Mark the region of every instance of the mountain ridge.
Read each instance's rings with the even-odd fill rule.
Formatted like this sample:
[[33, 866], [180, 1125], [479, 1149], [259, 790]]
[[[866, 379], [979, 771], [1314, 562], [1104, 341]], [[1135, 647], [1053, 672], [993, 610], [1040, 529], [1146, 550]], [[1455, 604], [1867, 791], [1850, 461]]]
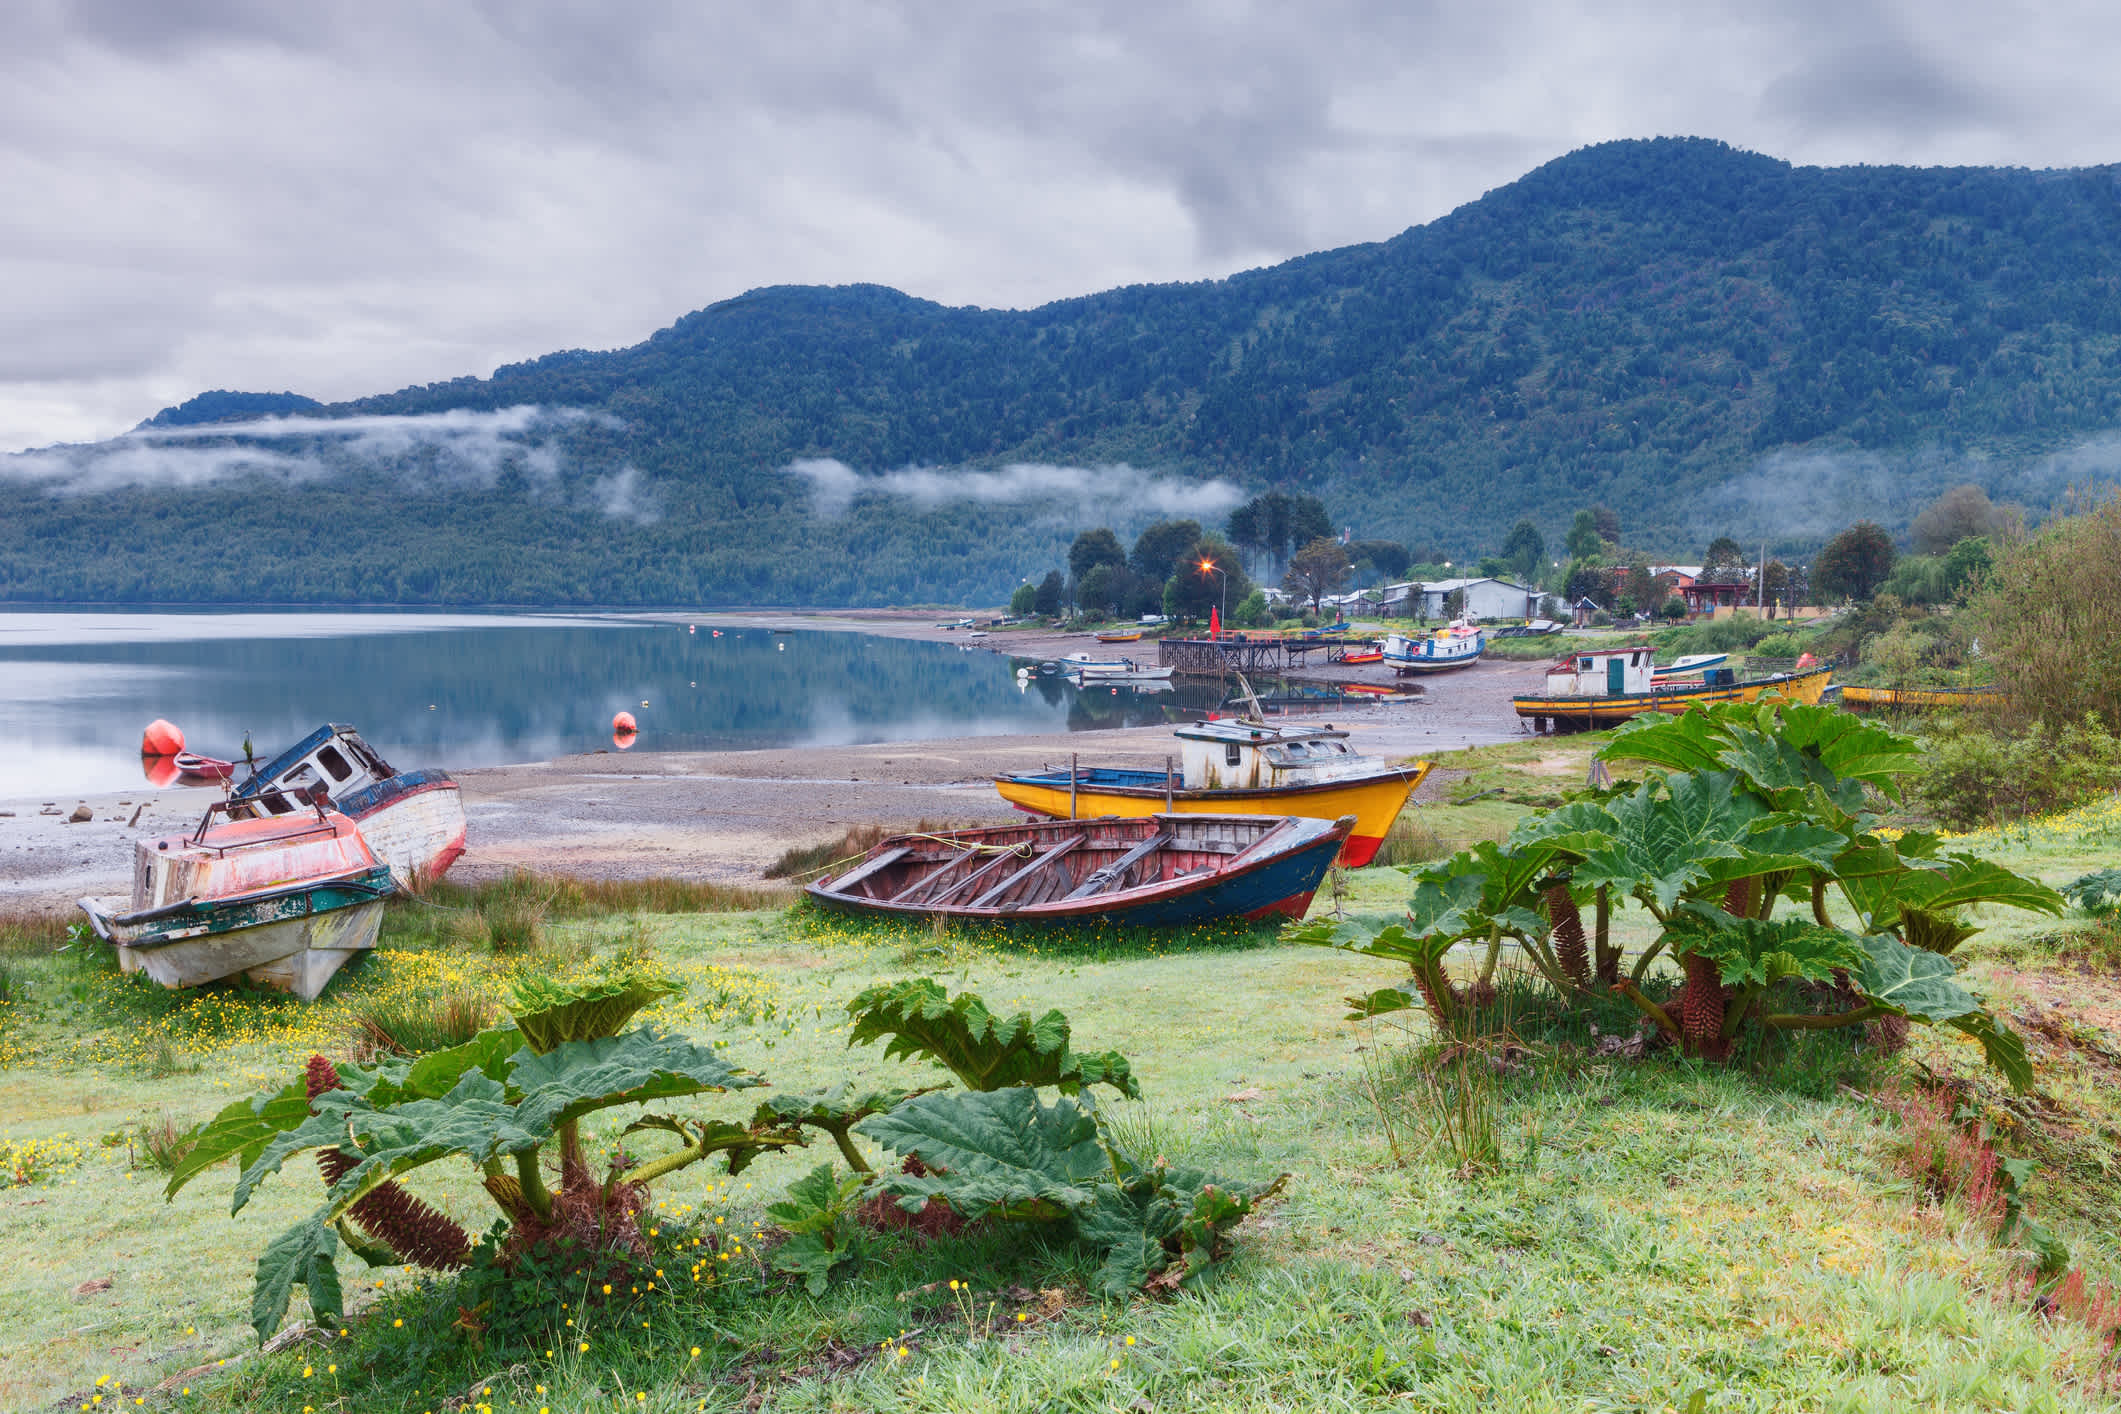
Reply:
[[[571, 514], [627, 467], [657, 511], [599, 535], [659, 587], [655, 602], [856, 602], [991, 596], [1056, 562], [1058, 546], [1100, 506], [923, 505], [887, 489], [893, 469], [1126, 465], [1188, 487], [1211, 480], [1319, 493], [1341, 524], [1463, 555], [1491, 546], [1520, 514], [1557, 533], [1578, 506], [1613, 504], [1638, 542], [1681, 548], [1723, 530], [1801, 550], [1859, 515], [1898, 525], [1943, 484], [1969, 478], [2037, 507], [2064, 478], [2053, 459], [2121, 425], [2121, 182], [2116, 169], [1801, 167], [1702, 138], [1653, 138], [1585, 147], [1401, 234], [1199, 282], [1119, 287], [1019, 311], [947, 306], [877, 285], [766, 286], [692, 312], [626, 349], [562, 351], [466, 377], [330, 404], [312, 416], [384, 418], [562, 408], [579, 417], [554, 437], [572, 468], [555, 483], [476, 487], [511, 511], [478, 532], [565, 564], [550, 593], [596, 570], [569, 542]], [[788, 467], [808, 459], [837, 461], [861, 477], [851, 511], [822, 518]], [[427, 592], [478, 600], [538, 601], [536, 575], [479, 585], [444, 563]], [[39, 580], [0, 536], [0, 594], [35, 598]], [[293, 531], [315, 522], [296, 491], [253, 481], [244, 494], [273, 498]], [[108, 492], [111, 515], [138, 525], [159, 489]], [[719, 523], [711, 544], [677, 531], [679, 521]], [[428, 509], [455, 524], [462, 500]]]

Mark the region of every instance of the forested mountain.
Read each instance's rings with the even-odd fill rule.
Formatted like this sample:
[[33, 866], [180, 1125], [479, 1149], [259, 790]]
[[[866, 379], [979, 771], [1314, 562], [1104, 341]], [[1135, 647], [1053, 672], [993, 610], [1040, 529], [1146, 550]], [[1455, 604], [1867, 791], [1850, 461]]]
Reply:
[[[860, 474], [1049, 463], [1311, 491], [1358, 533], [1478, 552], [1527, 514], [1557, 539], [1574, 509], [1599, 501], [1621, 512], [1630, 542], [1682, 552], [1720, 531], [1802, 550], [1859, 514], [1897, 527], [1944, 483], [1969, 480], [2037, 505], [2065, 478], [2099, 474], [2076, 450], [2121, 423], [2121, 170], [1801, 168], [1705, 140], [1661, 139], [1586, 148], [1403, 235], [1210, 282], [1119, 289], [1022, 312], [948, 308], [875, 286], [765, 288], [696, 312], [627, 350], [559, 353], [493, 373], [315, 409], [290, 395], [213, 394], [166, 414], [188, 455], [246, 443], [200, 438], [200, 425], [298, 409], [318, 419], [545, 410], [543, 432], [509, 421], [467, 473], [440, 476], [417, 449], [296, 449], [331, 473], [290, 472], [284, 461], [192, 490], [45, 477], [0, 521], [0, 593], [15, 598], [734, 603], [992, 599], [1051, 565], [1086, 515], [1080, 504], [948, 499], [949, 481], [838, 479], [843, 512], [790, 464], [831, 458]], [[1104, 496], [1086, 516], [1126, 520]]]

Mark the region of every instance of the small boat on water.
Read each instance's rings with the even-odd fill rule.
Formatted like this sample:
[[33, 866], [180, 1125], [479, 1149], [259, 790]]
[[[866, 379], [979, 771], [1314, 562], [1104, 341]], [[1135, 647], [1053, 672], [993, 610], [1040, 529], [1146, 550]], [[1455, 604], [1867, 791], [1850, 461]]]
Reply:
[[173, 761], [182, 784], [203, 784], [228, 781], [233, 778], [234, 763], [186, 751], [176, 753]]
[[1513, 698], [1514, 711], [1538, 730], [1593, 728], [1616, 724], [1649, 711], [1680, 713], [1692, 704], [1734, 701], [1754, 702], [1768, 696], [1816, 705], [1832, 673], [1826, 666], [1741, 681], [1728, 666], [1703, 669], [1700, 679], [1659, 683], [1653, 678], [1652, 649], [1647, 645], [1574, 653], [1548, 667], [1544, 693]]
[[1838, 695], [1838, 702], [1850, 708], [1860, 710], [1921, 711], [1997, 705], [2003, 700], [2002, 690], [1992, 687], [1953, 688], [1949, 687], [1890, 687], [1843, 685]]
[[1003, 798], [1027, 813], [1068, 818], [1108, 815], [1144, 817], [1159, 813], [1242, 814], [1274, 817], [1292, 815], [1331, 820], [1350, 815], [1356, 820], [1340, 852], [1343, 866], [1369, 865], [1394, 820], [1432, 765], [1423, 759], [1401, 767], [1351, 750], [1347, 732], [1327, 724], [1266, 723], [1255, 710], [1253, 717], [1188, 724], [1174, 730], [1181, 747], [1179, 762], [1163, 771], [1117, 768], [1070, 768], [997, 776], [996, 788]]
[[1060, 670], [1089, 682], [1128, 680], [1143, 681], [1169, 679], [1175, 671], [1173, 667], [1142, 664], [1128, 658], [1112, 659], [1094, 659], [1079, 650], [1058, 661]]
[[1680, 656], [1668, 665], [1652, 666], [1652, 683], [1662, 683], [1669, 679], [1701, 674], [1709, 669], [1723, 666], [1727, 662], [1728, 654], [1719, 652]]
[[1137, 818], [1074, 819], [895, 837], [884, 840], [852, 867], [810, 885], [806, 893], [823, 904], [870, 913], [985, 920], [1070, 922], [1091, 919], [1150, 925], [1178, 925], [1236, 917], [1303, 916], [1352, 826], [1353, 820], [1161, 813]]
[[1484, 633], [1476, 626], [1462, 620], [1425, 637], [1415, 638], [1394, 634], [1385, 639], [1381, 657], [1401, 676], [1426, 674], [1468, 667], [1480, 661], [1485, 645]]
[[1539, 637], [1561, 634], [1564, 626], [1558, 622], [1540, 618], [1530, 620], [1525, 623], [1503, 625], [1494, 629], [1492, 636], [1498, 639], [1525, 637]]
[[1138, 628], [1129, 630], [1110, 630], [1097, 633], [1096, 639], [1099, 643], [1108, 644], [1131, 643], [1140, 641], [1144, 635], [1144, 631]]
[[370, 846], [405, 889], [440, 877], [465, 850], [467, 822], [458, 785], [446, 772], [430, 769], [399, 772], [380, 756], [350, 725], [326, 724], [273, 759], [230, 793], [236, 819], [296, 813], [320, 799], [355, 821]]
[[214, 821], [233, 812], [232, 801], [214, 802], [193, 832], [138, 843], [131, 897], [79, 899], [93, 932], [116, 949], [122, 971], [144, 973], [167, 988], [189, 988], [240, 975], [310, 1001], [348, 960], [375, 945], [385, 900], [395, 889], [392, 871], [376, 858], [353, 819], [319, 805], [282, 815]]

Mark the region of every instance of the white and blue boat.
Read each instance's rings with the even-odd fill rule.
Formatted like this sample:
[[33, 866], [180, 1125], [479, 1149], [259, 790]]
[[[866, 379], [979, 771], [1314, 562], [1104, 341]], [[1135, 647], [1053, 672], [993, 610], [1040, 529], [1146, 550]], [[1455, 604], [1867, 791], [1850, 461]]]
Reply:
[[1480, 661], [1485, 645], [1485, 635], [1477, 626], [1459, 621], [1426, 637], [1416, 638], [1396, 634], [1388, 636], [1384, 643], [1383, 660], [1401, 676], [1432, 673], [1468, 667]]

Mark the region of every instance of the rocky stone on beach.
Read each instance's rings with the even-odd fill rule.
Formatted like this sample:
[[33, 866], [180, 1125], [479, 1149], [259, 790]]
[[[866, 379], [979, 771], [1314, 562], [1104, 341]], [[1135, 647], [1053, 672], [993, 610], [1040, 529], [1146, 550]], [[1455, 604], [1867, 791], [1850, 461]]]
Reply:
[[67, 818], [69, 823], [85, 823], [93, 820], [93, 810], [84, 803], [77, 806]]

